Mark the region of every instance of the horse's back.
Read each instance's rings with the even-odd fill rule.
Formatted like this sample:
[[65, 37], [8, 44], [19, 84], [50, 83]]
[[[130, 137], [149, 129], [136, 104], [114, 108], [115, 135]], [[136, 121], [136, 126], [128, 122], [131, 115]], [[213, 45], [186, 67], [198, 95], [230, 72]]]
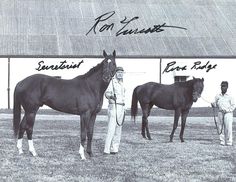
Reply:
[[144, 84], [137, 87], [135, 88], [137, 88], [137, 92], [141, 95], [146, 96], [144, 95], [149, 96], [151, 96], [153, 94], [162, 92], [164, 93], [168, 93], [173, 91], [174, 89], [173, 84], [171, 85], [166, 85], [154, 82], [148, 82]]
[[29, 90], [33, 89], [37, 89], [37, 87], [40, 82], [41, 78], [42, 78], [47, 75], [35, 74], [33, 75], [31, 75], [23, 79], [16, 84], [15, 89], [15, 93], [17, 94], [22, 93]]
[[155, 82], [147, 82], [147, 83], [137, 86], [136, 89], [135, 89], [139, 99], [139, 101], [143, 102], [147, 102], [149, 101], [152, 94], [153, 94], [154, 90], [159, 88], [160, 86], [161, 85]]
[[[79, 112], [83, 112], [92, 106], [95, 101], [94, 100], [93, 90], [89, 89], [85, 84], [86, 80], [77, 77], [77, 78], [66, 80], [53, 77], [41, 74], [36, 74], [28, 77], [24, 79], [18, 83], [15, 89], [15, 94], [17, 98], [20, 98], [21, 103], [24, 108], [28, 108], [28, 110], [32, 110], [29, 108], [37, 108], [46, 105], [50, 107], [55, 110], [73, 114], [78, 114]], [[93, 106], [96, 107], [98, 106]]]
[[[171, 110], [175, 109], [176, 105], [176, 101], [179, 93], [182, 93], [181, 88], [179, 87], [175, 84], [169, 84], [171, 85], [157, 83], [155, 82], [149, 82], [147, 83], [146, 83], [137, 87], [137, 91], [140, 103], [148, 104], [152, 104], [157, 106], [158, 107], [165, 109]], [[180, 96], [180, 97], [184, 94], [178, 96]]]
[[[41, 85], [42, 81], [44, 82], [49, 79], [53, 79], [54, 78], [46, 75], [40, 74], [35, 74], [30, 76], [29, 76], [18, 82], [15, 88], [15, 92], [21, 93], [24, 92], [32, 92], [34, 90], [39, 90]], [[56, 79], [55, 77], [54, 79]]]

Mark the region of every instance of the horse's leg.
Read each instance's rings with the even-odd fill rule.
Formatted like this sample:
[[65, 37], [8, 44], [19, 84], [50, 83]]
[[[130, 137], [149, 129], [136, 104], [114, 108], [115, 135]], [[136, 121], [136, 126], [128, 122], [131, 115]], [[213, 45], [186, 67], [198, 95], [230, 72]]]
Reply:
[[87, 125], [89, 121], [90, 117], [90, 115], [87, 111], [86, 113], [81, 114], [80, 119], [80, 130], [81, 130], [80, 134], [80, 138], [81, 142], [80, 144], [79, 153], [81, 157], [82, 161], [83, 160], [87, 159], [85, 157], [84, 148], [86, 140], [87, 129]]
[[[146, 131], [148, 139], [151, 140], [151, 138], [149, 130], [148, 119], [146, 121]], [[150, 114], [151, 109], [153, 106], [153, 104], [149, 104], [147, 116], [147, 119]]]
[[142, 119], [142, 133], [141, 133], [144, 138], [146, 138], [145, 131], [146, 129], [148, 139], [151, 140], [151, 138], [148, 125], [148, 119], [147, 119], [150, 113], [150, 109], [151, 109], [153, 105], [147, 104], [143, 104], [141, 105], [143, 114]]
[[189, 110], [186, 111], [183, 111], [181, 115], [181, 127], [180, 138], [181, 142], [184, 142], [183, 136], [186, 122], [187, 115], [188, 117]]
[[33, 111], [35, 112], [26, 113], [26, 118], [27, 126], [26, 130], [28, 142], [29, 147], [29, 151], [33, 156], [37, 156], [37, 154], [33, 144], [32, 136], [33, 134], [33, 125], [34, 127], [36, 112], [38, 111]]
[[141, 133], [144, 139], [145, 138], [146, 138], [145, 130], [146, 128], [146, 119], [143, 114], [142, 119], [142, 129]]
[[87, 146], [87, 152], [91, 158], [93, 155], [91, 147], [92, 148], [91, 146], [92, 144], [93, 133], [95, 120], [96, 118], [96, 114], [93, 114], [90, 119], [89, 124], [86, 126], [88, 127], [87, 130], [87, 139], [88, 137]]
[[176, 109], [178, 110], [175, 110], [174, 120], [173, 129], [170, 136], [170, 142], [174, 141], [173, 140], [174, 133], [178, 125], [178, 122], [181, 111], [180, 113], [180, 109]]
[[17, 147], [19, 154], [23, 154], [22, 144], [24, 133], [26, 129], [26, 121], [25, 114], [20, 124], [19, 132], [18, 137], [17, 143]]

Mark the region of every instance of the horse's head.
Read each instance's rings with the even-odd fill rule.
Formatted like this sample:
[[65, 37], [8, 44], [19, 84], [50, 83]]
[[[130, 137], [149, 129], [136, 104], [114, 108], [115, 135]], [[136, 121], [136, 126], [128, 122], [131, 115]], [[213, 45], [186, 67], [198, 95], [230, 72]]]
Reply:
[[201, 94], [203, 90], [204, 86], [204, 78], [200, 79], [201, 78], [193, 78], [193, 88], [192, 97], [194, 102], [196, 102], [198, 99], [199, 98], [201, 97]]
[[103, 54], [103, 55], [105, 59], [103, 61], [103, 79], [105, 82], [109, 82], [115, 74], [116, 70], [116, 64], [115, 60], [116, 54], [115, 50], [114, 50], [112, 55], [107, 55], [107, 54], [104, 49]]

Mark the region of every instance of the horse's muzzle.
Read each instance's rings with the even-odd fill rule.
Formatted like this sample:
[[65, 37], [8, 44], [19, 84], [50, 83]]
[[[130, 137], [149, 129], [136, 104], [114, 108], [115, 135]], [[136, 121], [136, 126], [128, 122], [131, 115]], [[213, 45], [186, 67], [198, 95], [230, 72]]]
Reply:
[[197, 102], [198, 98], [202, 97], [201, 96], [201, 95], [197, 93], [193, 93], [192, 98], [193, 98], [193, 102]]

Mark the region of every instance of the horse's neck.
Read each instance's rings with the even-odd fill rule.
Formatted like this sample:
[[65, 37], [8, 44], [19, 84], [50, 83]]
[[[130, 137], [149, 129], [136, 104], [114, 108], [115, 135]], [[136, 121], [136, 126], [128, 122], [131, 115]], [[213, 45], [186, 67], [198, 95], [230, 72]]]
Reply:
[[190, 81], [184, 82], [179, 82], [176, 84], [178, 84], [182, 87], [186, 87], [184, 88], [190, 89], [191, 88], [192, 90], [193, 86], [193, 82], [194, 83], [191, 79]]
[[102, 70], [99, 70], [95, 72], [87, 77], [86, 80], [87, 85], [92, 89], [94, 90], [92, 91], [98, 92], [96, 93], [100, 96], [99, 97], [103, 96], [104, 93], [107, 88], [109, 83], [104, 82], [103, 79], [102, 74]]

